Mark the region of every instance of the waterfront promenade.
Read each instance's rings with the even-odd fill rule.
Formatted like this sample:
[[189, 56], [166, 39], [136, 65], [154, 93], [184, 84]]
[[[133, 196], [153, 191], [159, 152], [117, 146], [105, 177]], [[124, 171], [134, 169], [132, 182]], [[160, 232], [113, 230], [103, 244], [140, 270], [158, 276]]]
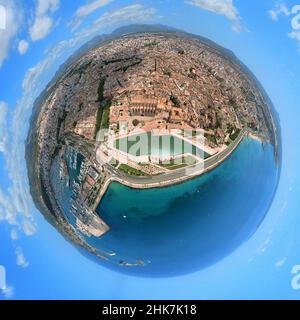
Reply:
[[110, 172], [109, 177], [103, 185], [97, 198], [93, 209], [95, 210], [112, 182], [118, 182], [131, 188], [140, 189], [160, 188], [180, 183], [193, 178], [199, 176], [212, 170], [218, 166], [230, 156], [242, 141], [244, 137], [251, 132], [247, 129], [243, 129], [235, 140], [224, 150], [200, 163], [183, 168], [180, 168], [169, 172], [154, 176], [149, 176], [137, 177], [131, 176], [119, 171], [118, 169], [108, 163], [104, 164], [105, 168]]

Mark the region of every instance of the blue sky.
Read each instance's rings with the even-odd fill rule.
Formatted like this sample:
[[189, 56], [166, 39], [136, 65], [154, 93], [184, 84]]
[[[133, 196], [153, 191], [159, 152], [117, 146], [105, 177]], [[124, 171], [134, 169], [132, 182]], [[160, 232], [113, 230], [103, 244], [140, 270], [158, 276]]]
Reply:
[[[0, 0], [0, 252], [0, 264], [6, 268], [7, 287], [0, 291], [0, 299], [43, 298], [200, 298], [300, 298], [300, 292], [291, 286], [293, 266], [300, 264], [299, 210], [300, 176], [298, 165], [300, 136], [299, 132], [300, 60], [300, 14], [300, 1], [242, 0], [172, 0], [147, 1], [107, 0], [27, 0]], [[132, 23], [161, 23], [207, 37], [230, 49], [251, 69], [261, 82], [272, 100], [280, 116], [283, 140], [283, 167], [278, 191], [267, 217], [255, 235], [230, 255], [215, 265], [202, 271], [173, 279], [145, 279], [126, 276], [110, 271], [84, 257], [53, 228], [41, 216], [33, 207], [28, 188], [24, 158], [24, 143], [33, 102], [61, 64], [74, 50], [94, 36], [111, 31], [119, 26]]]

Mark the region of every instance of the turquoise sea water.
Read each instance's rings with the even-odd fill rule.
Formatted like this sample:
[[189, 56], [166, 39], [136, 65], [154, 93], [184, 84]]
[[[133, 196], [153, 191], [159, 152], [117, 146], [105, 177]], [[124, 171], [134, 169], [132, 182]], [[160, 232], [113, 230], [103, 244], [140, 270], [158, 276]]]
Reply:
[[279, 168], [275, 162], [273, 146], [267, 144], [263, 145], [259, 142], [251, 139], [245, 138], [232, 156], [212, 172], [186, 182], [166, 188], [142, 190], [131, 189], [118, 183], [112, 183], [97, 209], [98, 213], [112, 229], [100, 239], [95, 238], [88, 240], [95, 246], [112, 250], [117, 253], [115, 259], [122, 263], [126, 261], [133, 263], [140, 260], [145, 261], [147, 265], [133, 267], [113, 265], [111, 267], [121, 271], [143, 276], [173, 276], [193, 272], [217, 262], [235, 249], [255, 232], [261, 223], [272, 201], [277, 184]]
[[[204, 175], [180, 184], [158, 189], [132, 189], [118, 183], [111, 184], [97, 209], [98, 214], [111, 227], [110, 231], [100, 238], [82, 236], [91, 245], [99, 250], [108, 261], [102, 260], [90, 254], [88, 256], [114, 270], [142, 276], [173, 276], [192, 272], [208, 266], [223, 258], [245, 241], [256, 231], [267, 212], [268, 208], [272, 201], [277, 184], [279, 172], [279, 166], [275, 163], [273, 147], [269, 144], [262, 144], [255, 140], [245, 138], [231, 156], [216, 169]], [[59, 178], [59, 163], [58, 158], [54, 163], [52, 169], [52, 178], [56, 197], [64, 211], [66, 217], [70, 224], [75, 227], [75, 218], [71, 211], [72, 198], [74, 194], [73, 187], [75, 182], [79, 182], [78, 177], [80, 168], [85, 158], [80, 154], [67, 149], [66, 154], [70, 183]], [[104, 252], [116, 254], [110, 256]], [[146, 265], [139, 265], [142, 260]], [[81, 251], [86, 254], [85, 250]]]

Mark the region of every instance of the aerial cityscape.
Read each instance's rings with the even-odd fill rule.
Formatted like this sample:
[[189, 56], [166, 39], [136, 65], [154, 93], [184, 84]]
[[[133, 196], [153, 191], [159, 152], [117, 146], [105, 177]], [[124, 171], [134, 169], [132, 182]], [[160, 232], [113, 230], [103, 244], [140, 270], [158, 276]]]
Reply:
[[[104, 304], [114, 306], [109, 300], [176, 301], [204, 299], [221, 300], [299, 299], [300, 285], [299, 226], [299, 206], [300, 180], [298, 146], [300, 139], [299, 121], [300, 79], [300, 6], [293, 0], [179, 0], [173, 1], [133, 0], [0, 0], [0, 300], [103, 299]], [[85, 317], [94, 310], [85, 308]]]
[[27, 159], [32, 196], [37, 206], [47, 219], [72, 241], [105, 260], [116, 263], [121, 266], [144, 266], [149, 262], [142, 260], [120, 260], [114, 250], [100, 248], [85, 239], [100, 238], [111, 231], [111, 226], [105, 221], [97, 209], [110, 184], [116, 182], [134, 189], [162, 188], [183, 182], [213, 170], [226, 160], [246, 137], [257, 140], [261, 143], [273, 145], [276, 155], [278, 141], [275, 120], [266, 98], [250, 73], [230, 52], [202, 39], [178, 32], [163, 31], [130, 33], [104, 41], [64, 66], [60, 72], [36, 102], [30, 133], [27, 140]]

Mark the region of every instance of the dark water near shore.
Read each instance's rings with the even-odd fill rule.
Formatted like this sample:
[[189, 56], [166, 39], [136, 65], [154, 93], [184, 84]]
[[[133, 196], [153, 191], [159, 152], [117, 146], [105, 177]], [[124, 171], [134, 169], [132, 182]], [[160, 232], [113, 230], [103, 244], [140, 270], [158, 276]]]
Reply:
[[122, 263], [126, 261], [132, 262], [141, 260], [145, 262], [146, 266], [112, 266], [119, 270], [137, 275], [152, 276], [172, 276], [192, 272], [208, 266], [224, 257], [253, 235], [261, 223], [272, 201], [277, 184], [279, 168], [275, 162], [273, 147], [269, 144], [263, 145], [259, 142], [246, 137], [230, 158], [213, 171], [205, 175], [178, 185], [160, 189], [134, 190], [117, 183], [112, 183], [96, 211], [112, 229], [100, 239], [92, 238], [92, 243], [98, 247], [106, 247], [116, 252], [116, 258]]

